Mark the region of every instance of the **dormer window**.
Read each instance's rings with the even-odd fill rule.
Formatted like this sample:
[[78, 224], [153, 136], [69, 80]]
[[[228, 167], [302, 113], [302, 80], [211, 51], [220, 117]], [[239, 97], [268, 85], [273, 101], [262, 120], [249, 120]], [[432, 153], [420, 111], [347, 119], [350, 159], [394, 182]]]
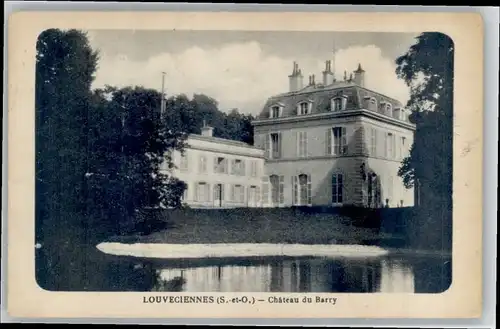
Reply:
[[311, 113], [312, 103], [311, 101], [304, 101], [297, 104], [297, 114], [300, 115], [306, 115]]
[[282, 106], [280, 105], [272, 105], [270, 109], [270, 118], [277, 118], [282, 116]]
[[331, 110], [334, 112], [342, 111], [346, 109], [347, 101], [347, 96], [342, 96], [344, 97], [337, 97], [332, 99], [331, 102]]
[[373, 97], [368, 96], [366, 97], [365, 98], [365, 103], [366, 109], [377, 112], [377, 102], [375, 98]]
[[385, 106], [385, 111], [386, 115], [393, 117], [392, 116], [392, 104], [388, 103], [386, 103]]

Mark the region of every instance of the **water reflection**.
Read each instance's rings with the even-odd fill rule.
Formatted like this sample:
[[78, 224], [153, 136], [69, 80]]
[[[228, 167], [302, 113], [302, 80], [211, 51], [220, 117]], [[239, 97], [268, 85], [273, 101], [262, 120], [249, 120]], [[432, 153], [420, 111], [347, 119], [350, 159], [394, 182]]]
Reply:
[[[165, 265], [160, 262], [153, 265], [157, 270], [158, 279], [153, 291], [164, 291], [203, 292], [338, 292], [361, 293], [371, 292], [398, 293], [438, 293], [447, 289], [451, 280], [450, 263], [448, 259], [419, 257], [421, 258], [406, 259], [402, 257], [382, 257], [363, 260], [346, 258], [338, 259], [313, 258], [293, 259], [276, 259], [234, 260], [226, 259], [217, 266], [217, 261], [211, 260], [212, 264], [204, 264], [206, 260], [190, 260], [188, 265], [181, 261], [174, 265]], [[432, 280], [432, 284], [425, 284]]]

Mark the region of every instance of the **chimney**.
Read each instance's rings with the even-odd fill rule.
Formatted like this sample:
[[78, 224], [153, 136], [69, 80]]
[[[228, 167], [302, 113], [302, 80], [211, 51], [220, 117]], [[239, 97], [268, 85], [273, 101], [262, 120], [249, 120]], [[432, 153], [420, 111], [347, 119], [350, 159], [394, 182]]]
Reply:
[[358, 85], [362, 87], [366, 86], [365, 85], [365, 72], [362, 68], [360, 62], [356, 71], [354, 71], [354, 82]]
[[323, 85], [327, 86], [328, 85], [332, 84], [334, 81], [334, 75], [331, 68], [331, 61], [329, 60], [328, 59], [325, 63], [325, 70], [321, 73], [323, 73]]
[[311, 86], [315, 85], [315, 75], [313, 74], [314, 75], [310, 75], [309, 78], [309, 85]]
[[289, 90], [290, 92], [294, 92], [299, 90], [303, 88], [303, 77], [301, 71], [301, 69], [299, 69], [298, 65], [295, 61], [293, 64], [293, 70], [291, 75], [289, 75]]
[[211, 137], [213, 136], [213, 127], [207, 126], [205, 120], [203, 122], [203, 127], [201, 129], [201, 134], [202, 136]]

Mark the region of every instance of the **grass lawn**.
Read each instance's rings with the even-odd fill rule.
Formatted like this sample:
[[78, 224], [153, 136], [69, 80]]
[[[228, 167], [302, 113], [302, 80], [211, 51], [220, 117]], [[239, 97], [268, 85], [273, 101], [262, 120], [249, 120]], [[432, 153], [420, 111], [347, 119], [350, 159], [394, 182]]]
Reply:
[[[297, 210], [241, 209], [234, 209], [230, 210], [199, 210], [179, 211], [160, 217], [168, 226], [146, 235], [136, 234], [110, 238], [107, 242], [138, 243], [172, 243], [176, 244], [207, 243], [285, 243], [308, 244], [367, 244], [367, 241], [372, 241], [382, 238], [377, 229], [354, 226], [350, 217], [338, 214], [324, 213], [305, 213]], [[395, 238], [395, 236], [387, 236], [387, 238]]]

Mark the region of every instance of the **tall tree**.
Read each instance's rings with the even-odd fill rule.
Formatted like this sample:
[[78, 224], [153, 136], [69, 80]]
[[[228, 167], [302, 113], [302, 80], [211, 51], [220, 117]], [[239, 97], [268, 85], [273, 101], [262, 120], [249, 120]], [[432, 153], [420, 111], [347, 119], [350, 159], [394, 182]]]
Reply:
[[407, 106], [413, 111], [409, 119], [416, 124], [415, 140], [409, 156], [402, 163], [399, 173], [407, 187], [420, 187], [421, 204], [426, 206], [437, 205], [443, 205], [451, 210], [452, 181], [453, 129], [453, 84], [454, 50], [453, 41], [446, 35], [439, 33], [422, 33], [417, 39], [415, 44], [411, 46], [407, 52], [396, 60], [397, 67], [396, 74], [404, 80], [411, 90], [411, 96]]
[[37, 242], [41, 243], [46, 252], [41, 263], [54, 265], [43, 268], [37, 265], [38, 274], [43, 273], [46, 282], [56, 278], [62, 272], [56, 273], [58, 256], [51, 257], [49, 252], [65, 248], [61, 244], [62, 228], [72, 227], [76, 231], [85, 224], [79, 221], [80, 217], [75, 215], [85, 209], [84, 197], [85, 193], [85, 173], [87, 168], [88, 150], [87, 131], [88, 127], [87, 120], [91, 97], [91, 86], [97, 66], [98, 55], [90, 46], [85, 33], [75, 30], [64, 31], [50, 28], [39, 35], [36, 46], [35, 114], [36, 128], [36, 194], [35, 198], [36, 210], [35, 228]]
[[453, 92], [454, 46], [453, 41], [446, 35], [439, 33], [422, 33], [408, 51], [396, 60], [398, 77], [403, 78], [411, 90], [411, 96], [407, 106], [413, 111], [409, 119], [416, 124], [415, 140], [408, 157], [404, 159], [399, 170], [399, 174], [407, 187], [415, 187], [417, 191], [418, 205], [416, 214], [408, 228], [410, 234], [414, 239], [413, 246], [419, 248], [433, 248], [441, 250], [451, 250], [452, 222], [453, 140]]
[[[102, 226], [107, 218], [110, 231], [116, 234], [122, 232], [121, 225], [129, 225], [134, 219], [136, 212], [162, 204], [171, 207], [179, 207], [182, 193], [182, 183], [168, 174], [173, 165], [171, 151], [182, 151], [187, 133], [175, 125], [164, 125], [160, 115], [161, 94], [155, 90], [138, 87], [116, 88], [108, 87], [103, 90], [97, 90], [95, 94], [96, 107], [90, 116], [90, 127], [91, 161], [88, 176], [89, 185], [92, 192], [91, 205], [90, 209], [101, 211], [101, 215], [94, 216], [100, 220]], [[167, 104], [167, 112], [173, 112], [172, 104]]]

